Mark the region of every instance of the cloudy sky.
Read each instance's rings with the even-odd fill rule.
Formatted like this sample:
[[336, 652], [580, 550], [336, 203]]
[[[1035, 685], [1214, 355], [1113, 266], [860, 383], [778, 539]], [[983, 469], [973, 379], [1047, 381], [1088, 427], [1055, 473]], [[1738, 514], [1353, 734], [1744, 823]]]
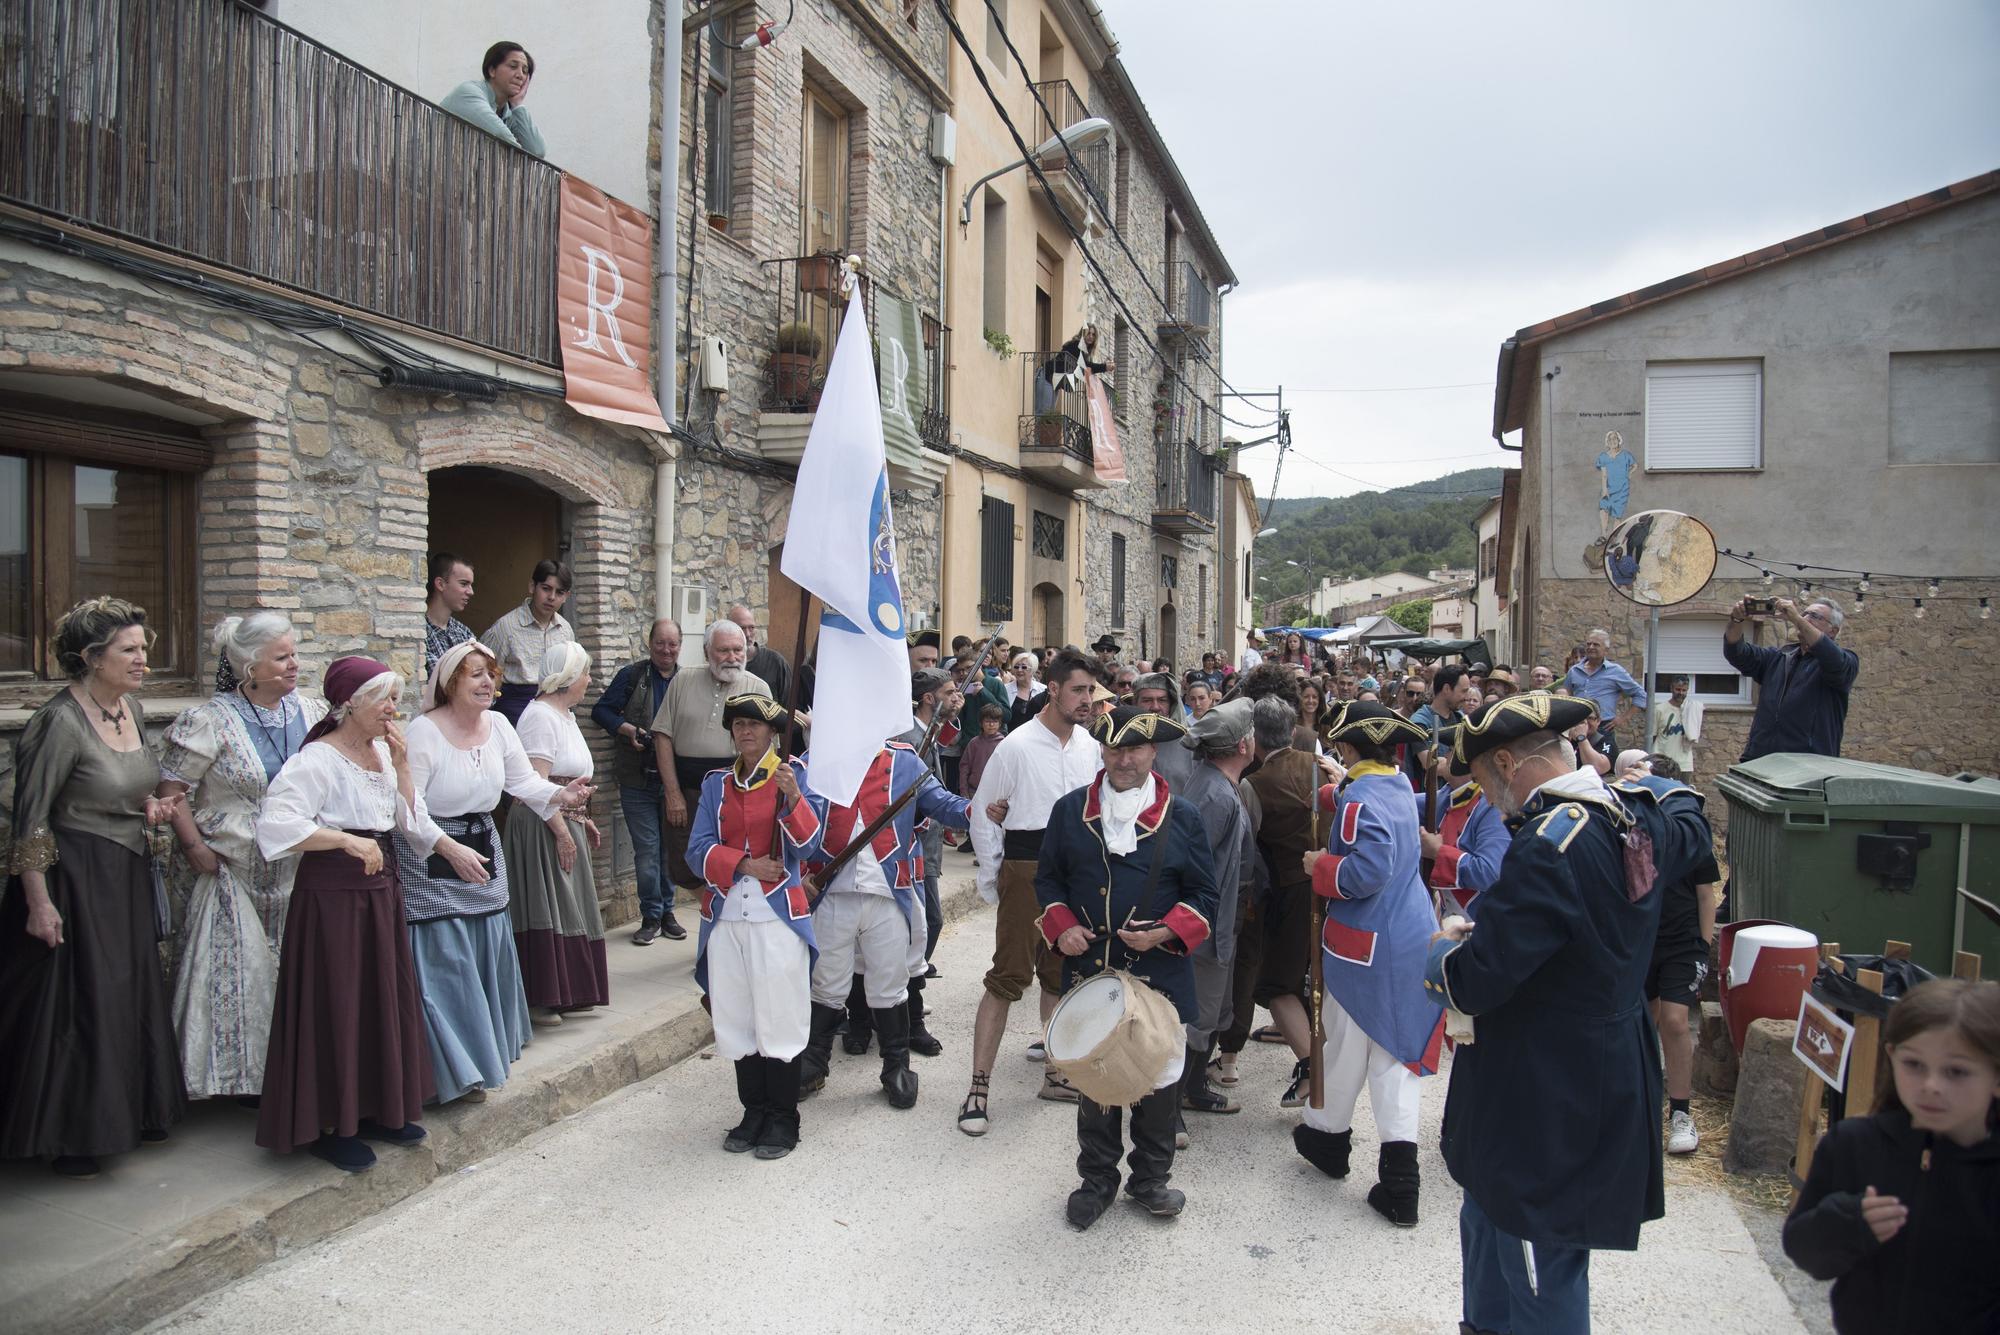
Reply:
[[[2000, 2], [1955, 0], [1686, 3], [1442, 3], [1422, 6], [1254, 0], [1103, 0], [1126, 63], [1243, 285], [1227, 302], [1226, 374], [1240, 390], [1285, 386], [1296, 438], [1278, 489], [1281, 496], [1336, 495], [1512, 460], [1490, 441], [1491, 385], [1499, 343], [1519, 327], [2000, 166]], [[1261, 496], [1269, 490], [1274, 445], [1244, 460]]]

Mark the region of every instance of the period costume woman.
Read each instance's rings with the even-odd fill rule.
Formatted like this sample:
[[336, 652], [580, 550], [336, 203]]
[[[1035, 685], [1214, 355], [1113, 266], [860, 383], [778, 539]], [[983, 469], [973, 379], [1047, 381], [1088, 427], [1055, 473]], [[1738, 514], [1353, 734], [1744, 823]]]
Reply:
[[152, 798], [160, 771], [143, 738], [143, 710], [130, 693], [144, 681], [148, 635], [144, 610], [117, 598], [97, 598], [74, 607], [56, 625], [57, 659], [71, 683], [34, 713], [16, 749], [14, 828], [7, 868], [12, 875], [0, 904], [0, 1158], [50, 1157], [58, 1175], [87, 1179], [98, 1172], [97, 1158], [161, 1139], [185, 1112], [185, 1099], [165, 988], [156, 954], [164, 906], [150, 870], [147, 826], [166, 819], [173, 805]]
[[539, 776], [571, 789], [571, 802], [544, 813], [519, 803], [510, 812], [503, 842], [510, 870], [509, 899], [514, 934], [530, 1006], [536, 1008], [535, 1024], [560, 1024], [562, 1013], [609, 1003], [608, 974], [602, 922], [588, 853], [600, 842], [596, 826], [582, 815], [579, 794], [587, 796], [594, 762], [573, 714], [589, 686], [589, 654], [573, 642], [551, 648], [544, 662], [539, 696], [522, 711], [517, 731], [529, 761]]
[[408, 1145], [422, 1141], [421, 1113], [435, 1089], [394, 857], [390, 849], [390, 830], [413, 836], [425, 814], [410, 775], [405, 743], [394, 718], [404, 679], [371, 658], [339, 658], [327, 669], [323, 688], [330, 711], [273, 781], [255, 830], [265, 858], [300, 857], [283, 941], [256, 1143], [285, 1154], [301, 1146], [348, 1172], [361, 1172], [376, 1161], [366, 1138]]
[[188, 1093], [195, 1098], [260, 1095], [286, 914], [298, 861], [289, 857], [266, 859], [256, 846], [255, 825], [270, 783], [325, 713], [324, 702], [302, 700], [296, 692], [299, 669], [293, 626], [280, 612], [261, 611], [220, 622], [213, 636], [220, 657], [215, 694], [205, 703], [182, 714], [165, 734], [159, 795], [189, 795], [172, 819], [181, 854], [174, 867], [183, 883], [192, 876], [177, 940], [172, 1014]]
[[510, 724], [490, 707], [498, 685], [497, 659], [475, 640], [452, 647], [436, 663], [424, 696], [425, 713], [411, 724], [408, 736], [412, 781], [425, 809], [414, 834], [393, 837], [438, 1099], [483, 1101], [488, 1090], [500, 1088], [530, 1035], [530, 1019], [509, 918], [508, 865], [492, 814], [503, 790], [539, 814], [562, 801], [581, 800], [581, 791], [567, 792], [537, 775]]

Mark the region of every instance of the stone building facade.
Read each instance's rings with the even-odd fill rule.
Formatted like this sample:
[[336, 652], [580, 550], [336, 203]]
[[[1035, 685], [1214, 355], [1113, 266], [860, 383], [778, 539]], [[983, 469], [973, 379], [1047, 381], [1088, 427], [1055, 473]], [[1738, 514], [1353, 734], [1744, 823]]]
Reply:
[[1979, 616], [1978, 598], [2000, 596], [2000, 554], [1987, 538], [2000, 497], [2000, 404], [1992, 398], [2000, 356], [2000, 174], [1991, 173], [1520, 331], [1502, 350], [1495, 433], [1521, 431], [1523, 462], [1516, 513], [1501, 518], [1509, 533], [1507, 618], [1516, 663], [1561, 665], [1592, 627], [1611, 631], [1613, 657], [1643, 674], [1648, 612], [1613, 592], [1602, 574], [1599, 511], [1609, 433], [1629, 455], [1627, 516], [1661, 508], [1695, 515], [1732, 551], [1697, 597], [1663, 612], [1659, 671], [1691, 673], [1707, 713], [1698, 766], [1706, 779], [1740, 755], [1756, 698], [1719, 655], [1725, 616], [1741, 596], [1831, 597], [1849, 612], [1839, 641], [1861, 657], [1842, 749], [1850, 757], [1939, 772], [2000, 772], [2000, 725], [1987, 684], [1996, 631]]

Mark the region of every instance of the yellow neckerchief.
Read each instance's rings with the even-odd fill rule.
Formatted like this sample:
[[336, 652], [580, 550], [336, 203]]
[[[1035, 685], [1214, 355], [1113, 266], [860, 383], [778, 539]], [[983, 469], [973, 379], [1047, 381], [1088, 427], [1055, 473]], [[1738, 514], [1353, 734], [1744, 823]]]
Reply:
[[1454, 792], [1449, 805], [1453, 808], [1469, 804], [1475, 801], [1483, 794], [1477, 781], [1470, 781]]
[[1401, 773], [1394, 766], [1373, 760], [1364, 760], [1347, 770], [1346, 783], [1361, 778], [1382, 775], [1397, 775]]
[[740, 791], [753, 791], [771, 778], [779, 763], [774, 747], [769, 749], [752, 769], [746, 781], [742, 771], [742, 760], [740, 756], [731, 766], [731, 780]]

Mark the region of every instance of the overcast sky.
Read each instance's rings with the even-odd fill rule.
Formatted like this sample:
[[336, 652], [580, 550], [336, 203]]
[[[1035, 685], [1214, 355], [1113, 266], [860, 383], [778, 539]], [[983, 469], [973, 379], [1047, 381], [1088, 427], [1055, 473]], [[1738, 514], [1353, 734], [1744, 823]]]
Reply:
[[[1254, 0], [1103, 0], [1124, 60], [1243, 286], [1227, 299], [1225, 373], [1239, 390], [1285, 386], [1295, 434], [1278, 495], [1337, 495], [1515, 459], [1490, 441], [1491, 385], [1499, 343], [1520, 327], [2000, 166], [2000, 4], [1987, 0], [1779, 3], [1444, 3], [1420, 6]], [[1269, 491], [1275, 445], [1244, 458], [1261, 497]], [[1231, 416], [1262, 421], [1248, 406], [1224, 403]]]

